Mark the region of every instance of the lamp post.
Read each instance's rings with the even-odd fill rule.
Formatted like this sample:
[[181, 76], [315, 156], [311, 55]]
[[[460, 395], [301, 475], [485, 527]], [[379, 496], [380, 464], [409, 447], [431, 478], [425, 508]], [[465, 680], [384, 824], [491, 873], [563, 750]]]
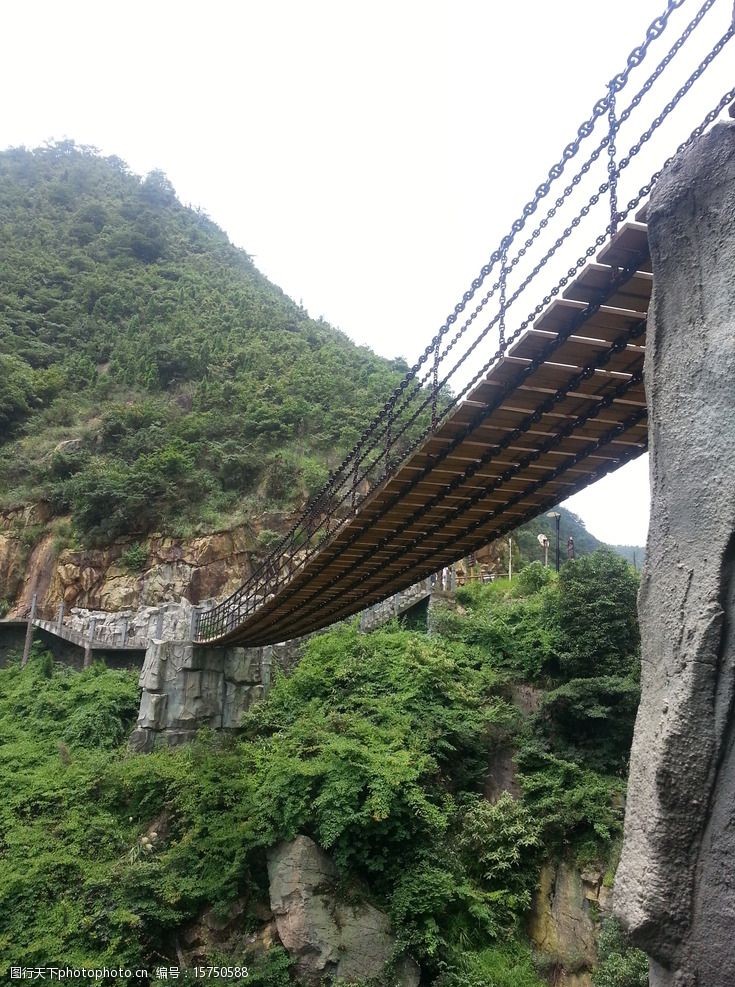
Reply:
[[556, 571], [559, 572], [560, 566], [560, 518], [561, 516], [559, 512], [552, 511], [547, 513], [546, 517], [554, 518], [556, 523]]

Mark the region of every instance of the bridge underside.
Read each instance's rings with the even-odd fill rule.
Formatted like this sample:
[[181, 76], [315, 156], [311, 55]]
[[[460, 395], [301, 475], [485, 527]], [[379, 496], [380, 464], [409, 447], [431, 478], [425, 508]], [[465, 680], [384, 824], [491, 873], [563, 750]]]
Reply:
[[527, 521], [643, 453], [647, 447], [647, 423], [643, 373], [646, 317], [653, 284], [645, 224], [628, 222], [601, 252], [596, 263], [588, 265], [481, 381], [436, 432], [357, 508], [323, 547], [279, 591], [217, 642], [262, 645], [302, 636], [354, 614], [435, 572]]

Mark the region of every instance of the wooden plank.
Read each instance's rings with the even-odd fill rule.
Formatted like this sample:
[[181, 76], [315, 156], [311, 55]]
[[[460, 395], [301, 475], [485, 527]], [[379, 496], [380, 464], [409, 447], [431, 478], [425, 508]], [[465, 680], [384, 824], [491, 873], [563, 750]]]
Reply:
[[[540, 405], [557, 392], [546, 389], [522, 388], [515, 391], [503, 404], [502, 408], [513, 408], [531, 415]], [[593, 408], [604, 394], [582, 394], [575, 392], [569, 392], [564, 399], [554, 401], [552, 413], [567, 417], [575, 417], [584, 411]], [[627, 415], [636, 408], [645, 406], [645, 395], [642, 383], [631, 385], [622, 397], [614, 399], [612, 406], [602, 411], [599, 417], [611, 420], [612, 409], [622, 408]], [[488, 392], [492, 391], [492, 386], [487, 384]], [[614, 386], [608, 389], [614, 391]]]
[[[606, 340], [611, 343], [646, 319], [646, 312], [626, 309], [605, 305], [585, 320], [583, 324], [575, 326], [575, 335]], [[567, 299], [556, 299], [534, 325], [534, 329], [557, 333], [561, 333], [577, 323], [580, 315], [587, 307], [584, 303]]]
[[[554, 351], [554, 357], [546, 362], [576, 367], [583, 367], [608, 351], [610, 346], [599, 341], [572, 335]], [[619, 353], [613, 354], [605, 365], [605, 370], [623, 373], [634, 373], [642, 366], [645, 353], [643, 347], [630, 345]], [[543, 353], [553, 334], [531, 330], [514, 346], [513, 355], [527, 359], [533, 359]]]
[[[536, 409], [545, 400], [556, 393], [557, 388], [543, 387], [524, 387], [516, 390], [508, 402], [512, 401], [514, 406], [528, 410]], [[566, 401], [583, 401], [588, 406], [594, 404], [608, 393], [615, 392], [620, 385], [630, 380], [626, 378], [597, 382], [599, 390], [586, 392], [576, 390], [568, 391]], [[644, 382], [637, 382], [629, 385], [622, 396], [615, 398], [615, 403], [625, 405], [630, 408], [646, 406]], [[492, 391], [500, 392], [500, 388], [494, 388], [490, 382], [485, 385], [488, 399], [492, 400]], [[564, 390], [567, 382], [566, 374], [558, 389]], [[565, 402], [557, 402], [555, 406], [561, 410], [565, 410]]]
[[[497, 440], [500, 430], [507, 433], [523, 426], [524, 433], [537, 443], [541, 442], [558, 433], [560, 427], [569, 423], [570, 419], [551, 412], [543, 414], [540, 420], [527, 426], [528, 413], [505, 406], [494, 411], [487, 424], [475, 429], [473, 436], [476, 441], [481, 441], [486, 438], [490, 445]], [[584, 425], [576, 426], [574, 432], [567, 438], [572, 439], [587, 436], [596, 437], [599, 432], [607, 430], [611, 421], [619, 420], [613, 416], [606, 422], [601, 416], [597, 419], [592, 419]], [[627, 417], [632, 411], [625, 408], [623, 417]], [[611, 408], [609, 411], [612, 416], [617, 413]]]
[[[606, 246], [601, 250], [597, 257], [598, 262], [614, 267], [623, 268], [636, 259], [640, 253], [648, 250], [647, 228], [644, 223], [632, 221], [625, 223]], [[651, 272], [650, 256], [647, 261], [639, 265], [638, 269]]]
[[630, 340], [631, 345], [645, 346], [645, 336], [646, 312], [607, 306], [602, 306], [597, 312], [589, 318], [575, 333], [578, 337], [585, 337], [605, 340], [611, 343], [630, 334]]
[[[554, 390], [566, 385], [572, 376], [578, 374], [583, 368], [576, 366], [561, 366], [556, 363], [545, 363], [531, 374], [525, 376], [521, 385], [528, 383], [530, 386], [547, 388]], [[520, 369], [527, 367], [530, 362], [528, 358], [506, 357], [485, 380], [495, 384], [508, 385], [516, 380]], [[575, 387], [580, 393], [587, 393], [587, 389], [597, 394], [598, 388], [606, 386], [611, 380], [615, 383], [630, 376], [630, 374], [611, 372], [606, 368], [596, 370], [588, 380], [579, 382]]]
[[[563, 292], [564, 298], [586, 303], [597, 301], [601, 294], [608, 292], [616, 273], [614, 269], [607, 265], [596, 263], [590, 263], [584, 267], [578, 276]], [[625, 284], [616, 289], [614, 293], [606, 299], [606, 304], [611, 306], [647, 312], [652, 292], [653, 276], [651, 272], [637, 271]]]
[[[539, 450], [545, 435], [535, 432], [525, 434], [509, 446], [509, 450], [520, 455]], [[549, 455], [563, 456], [570, 453], [575, 454], [579, 447], [579, 439], [565, 438], [559, 443]], [[457, 448], [459, 453], [464, 449], [473, 450], [477, 448], [477, 444], [465, 442]], [[498, 440], [506, 437], [509, 429], [496, 429], [496, 435]]]

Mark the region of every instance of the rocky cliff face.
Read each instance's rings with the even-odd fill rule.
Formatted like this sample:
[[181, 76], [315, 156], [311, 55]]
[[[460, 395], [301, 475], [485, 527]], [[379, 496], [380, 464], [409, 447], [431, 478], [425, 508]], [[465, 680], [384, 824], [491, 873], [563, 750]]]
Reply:
[[6, 605], [23, 604], [28, 573], [32, 571], [35, 575], [34, 583], [40, 595], [47, 595], [51, 573], [48, 555], [53, 555], [52, 537], [48, 534], [42, 535], [43, 527], [49, 516], [49, 511], [42, 505], [29, 505], [10, 511], [0, 512], [0, 599]]
[[[50, 618], [63, 600], [67, 607], [76, 606], [94, 610], [115, 611], [153, 605], [183, 597], [193, 603], [225, 595], [237, 588], [249, 575], [261, 556], [257, 537], [261, 530], [286, 531], [291, 519], [270, 515], [255, 519], [250, 524], [189, 539], [179, 539], [157, 535], [141, 540], [118, 540], [105, 549], [72, 550], [58, 547], [57, 538], [48, 526], [50, 512], [44, 504], [38, 504], [0, 514], [0, 600], [5, 600], [11, 616], [22, 616], [29, 609], [33, 594], [37, 593], [40, 612]], [[141, 564], [133, 572], [125, 558], [132, 545], [137, 545]]]
[[542, 868], [528, 924], [529, 938], [549, 964], [555, 987], [592, 987], [591, 972], [597, 962], [597, 942], [601, 921], [612, 913], [612, 892], [605, 884], [603, 871], [590, 867], [580, 871], [572, 862], [563, 860], [556, 862], [547, 862]]
[[633, 744], [624, 849], [616, 885], [616, 907], [639, 943], [652, 957], [651, 984], [655, 987], [731, 987], [735, 980], [735, 902], [732, 891], [735, 880], [735, 715], [735, 333], [735, 122], [718, 126], [673, 162], [656, 187], [647, 215], [655, 284], [647, 338], [646, 375], [650, 419], [652, 500], [648, 553], [639, 600], [642, 640], [642, 697]]

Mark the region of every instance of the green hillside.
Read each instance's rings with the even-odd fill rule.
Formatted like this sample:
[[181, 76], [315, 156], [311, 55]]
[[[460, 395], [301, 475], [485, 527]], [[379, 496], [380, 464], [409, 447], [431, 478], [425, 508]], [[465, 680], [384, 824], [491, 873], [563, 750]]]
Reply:
[[[202, 213], [180, 204], [167, 178], [157, 171], [140, 180], [121, 161], [66, 142], [35, 150], [10, 149], [0, 156], [0, 509], [45, 499], [58, 517], [72, 514], [75, 538], [85, 544], [103, 544], [120, 535], [134, 536], [155, 530], [183, 536], [245, 522], [261, 510], [298, 511], [342, 459], [407, 369], [403, 360], [386, 361], [305, 312], [259, 272], [245, 252], [232, 246], [223, 232]], [[536, 535], [543, 530], [555, 546], [554, 522], [543, 516], [517, 531], [518, 563], [541, 558]], [[574, 515], [563, 511], [561, 556], [566, 559], [566, 540], [571, 533], [579, 556], [601, 546]]]
[[[624, 561], [605, 550], [563, 567], [560, 575], [529, 565], [519, 579], [459, 589], [460, 610], [438, 610], [432, 634], [403, 630], [395, 623], [366, 636], [353, 623], [313, 639], [292, 676], [278, 677], [269, 697], [249, 710], [238, 738], [203, 731], [193, 744], [139, 756], [123, 747], [138, 708], [137, 675], [96, 666], [80, 672], [54, 665], [49, 655], [35, 654], [25, 669], [14, 661], [0, 671], [0, 825], [3, 837], [0, 877], [0, 978], [15, 964], [138, 968], [179, 963], [191, 924], [212, 908], [228, 936], [205, 943], [206, 963], [249, 967], [248, 977], [219, 979], [222, 984], [285, 987], [304, 983], [277, 937], [263, 935], [269, 921], [266, 851], [277, 843], [305, 833], [328, 851], [340, 870], [340, 894], [355, 905], [366, 899], [389, 915], [398, 943], [422, 965], [422, 987], [546, 987], [572, 978], [588, 984], [593, 958], [581, 956], [576, 936], [539, 944], [526, 938], [541, 870], [560, 860], [576, 871], [593, 871], [610, 888], [619, 850], [628, 755], [639, 694], [639, 639], [635, 606], [637, 578]], [[616, 928], [604, 919], [592, 979], [593, 987], [643, 987], [648, 981], [646, 956], [628, 948]], [[487, 798], [487, 784], [501, 781], [506, 752], [513, 751], [514, 794]], [[163, 980], [110, 978], [104, 984], [134, 987]], [[516, 705], [517, 687], [539, 700], [532, 710]], [[369, 980], [370, 987], [395, 987], [396, 976]], [[581, 895], [576, 907], [602, 919]]]
[[257, 271], [248, 255], [230, 244], [225, 234], [202, 213], [181, 205], [165, 175], [155, 171], [141, 181], [121, 162], [67, 142], [36, 150], [11, 149], [0, 156], [0, 508], [45, 497], [58, 513], [72, 513], [77, 530], [88, 541], [103, 542], [119, 534], [157, 529], [182, 534], [248, 517], [256, 507], [296, 508], [322, 484], [406, 370], [404, 362], [381, 359], [320, 320], [313, 319]]

